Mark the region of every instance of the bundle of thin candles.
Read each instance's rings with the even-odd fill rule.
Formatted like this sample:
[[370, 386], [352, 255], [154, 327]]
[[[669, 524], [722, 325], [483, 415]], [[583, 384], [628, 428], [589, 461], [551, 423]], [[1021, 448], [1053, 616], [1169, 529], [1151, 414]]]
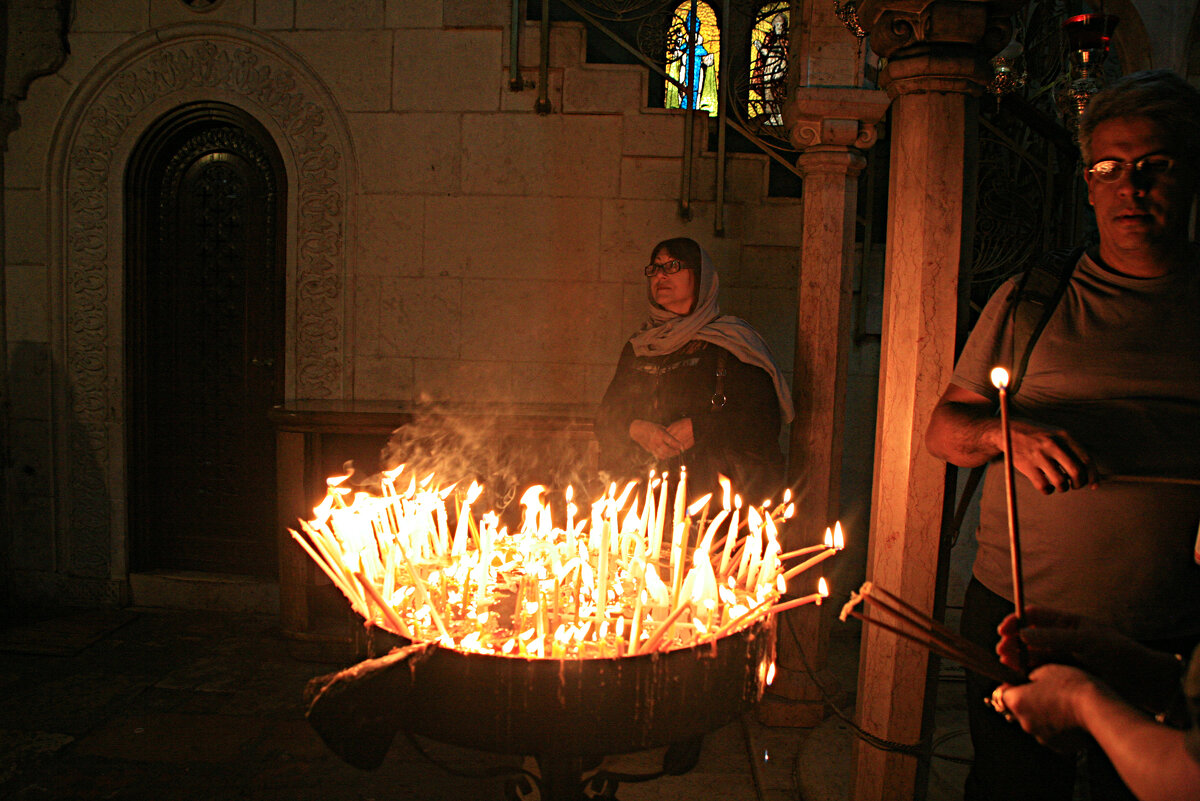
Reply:
[[[895, 595], [868, 581], [863, 584], [857, 592], [852, 592], [850, 599], [843, 607], [840, 616], [841, 621], [851, 617], [892, 632], [921, 646], [934, 653], [957, 662], [969, 670], [999, 682], [1022, 683], [1027, 679], [1021, 673], [1000, 663], [997, 658], [981, 646], [965, 639]], [[855, 608], [862, 602], [885, 614], [889, 620], [868, 616]]]
[[[474, 482], [462, 498], [454, 525], [445, 504], [456, 486], [442, 487], [432, 474], [420, 480], [402, 465], [379, 475], [379, 490], [343, 487], [347, 475], [329, 478], [326, 498], [292, 536], [364, 619], [413, 641], [434, 641], [463, 651], [534, 658], [569, 658], [631, 656], [715, 641], [766, 616], [807, 604], [820, 604], [830, 591], [822, 578], [815, 593], [783, 600], [789, 582], [844, 548], [840, 523], [826, 533], [826, 542], [782, 554], [777, 531], [795, 512], [789, 491], [779, 505], [745, 506], [723, 476], [721, 508], [709, 518], [711, 493], [687, 504], [686, 471], [673, 484], [674, 505], [671, 509], [667, 476], [647, 475], [642, 499], [633, 480], [621, 490], [614, 484], [582, 514], [573, 502], [573, 489], [564, 489], [566, 525], [556, 524], [542, 485], [527, 488], [520, 502], [526, 509], [519, 531], [510, 534], [493, 511], [474, 519], [472, 508], [484, 489]], [[726, 531], [721, 548], [712, 543], [720, 530]], [[787, 561], [808, 557], [788, 568]]]

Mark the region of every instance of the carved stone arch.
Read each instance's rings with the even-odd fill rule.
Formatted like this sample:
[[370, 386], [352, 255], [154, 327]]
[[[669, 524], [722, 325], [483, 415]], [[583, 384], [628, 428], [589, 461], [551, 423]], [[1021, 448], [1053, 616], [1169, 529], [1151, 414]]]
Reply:
[[1136, 5], [1132, 0], [1109, 0], [1103, 7], [1106, 13], [1118, 15], [1120, 21], [1113, 33], [1112, 48], [1121, 64], [1121, 72], [1125, 74], [1160, 66], [1169, 67], [1169, 65], [1153, 63], [1152, 47], [1144, 23]]
[[140, 136], [162, 115], [183, 105], [208, 102], [229, 103], [254, 117], [273, 138], [282, 157], [289, 187], [286, 211], [287, 339], [285, 394], [287, 398], [341, 398], [348, 383], [345, 328], [346, 231], [354, 165], [348, 130], [327, 90], [297, 56], [269, 38], [235, 26], [209, 23], [167, 27], [132, 39], [98, 65], [70, 99], [51, 148], [51, 272], [61, 296], [54, 325], [62, 365], [55, 391], [59, 462], [57, 476], [64, 571], [77, 576], [121, 581], [126, 570], [123, 325], [124, 173]]

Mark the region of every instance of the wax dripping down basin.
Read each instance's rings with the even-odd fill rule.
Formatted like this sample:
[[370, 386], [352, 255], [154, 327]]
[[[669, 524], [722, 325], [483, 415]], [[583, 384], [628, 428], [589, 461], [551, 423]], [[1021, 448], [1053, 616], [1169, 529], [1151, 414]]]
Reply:
[[415, 644], [377, 626], [368, 627], [368, 649], [373, 658], [332, 676], [312, 680], [308, 719], [332, 750], [357, 767], [372, 768], [381, 764], [395, 733], [401, 729], [439, 742], [494, 753], [536, 757], [541, 771], [541, 801], [583, 798], [583, 769], [605, 756], [634, 752], [698, 738], [735, 720], [761, 699], [775, 655], [775, 617], [770, 614], [721, 638], [693, 646], [632, 656], [593, 658], [527, 658], [463, 652], [427, 643]]

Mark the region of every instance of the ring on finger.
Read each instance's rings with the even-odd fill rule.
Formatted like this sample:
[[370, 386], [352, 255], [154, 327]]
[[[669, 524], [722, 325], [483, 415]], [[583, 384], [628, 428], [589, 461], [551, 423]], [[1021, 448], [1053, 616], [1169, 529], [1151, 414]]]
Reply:
[[1011, 715], [1004, 701], [1004, 685], [999, 685], [992, 691], [989, 702], [995, 711], [1003, 715], [1008, 719], [1011, 719]]

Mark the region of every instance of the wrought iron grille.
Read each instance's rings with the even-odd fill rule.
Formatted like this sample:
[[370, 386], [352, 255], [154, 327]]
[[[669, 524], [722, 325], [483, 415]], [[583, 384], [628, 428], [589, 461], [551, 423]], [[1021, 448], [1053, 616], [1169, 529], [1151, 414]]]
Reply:
[[[1024, 85], [1001, 97], [985, 97], [981, 105], [973, 248], [969, 267], [972, 319], [1002, 282], [1023, 270], [1045, 251], [1073, 246], [1094, 235], [1094, 221], [1086, 204], [1076, 143], [1061, 118], [1059, 97], [1067, 76], [1066, 44], [1061, 25], [1066, 18], [1085, 11], [1081, 0], [1033, 0], [1014, 16], [1014, 39], [1024, 46], [1015, 68], [1024, 76]], [[1115, 52], [1105, 62], [1105, 80], [1110, 81], [1122, 72]]]

